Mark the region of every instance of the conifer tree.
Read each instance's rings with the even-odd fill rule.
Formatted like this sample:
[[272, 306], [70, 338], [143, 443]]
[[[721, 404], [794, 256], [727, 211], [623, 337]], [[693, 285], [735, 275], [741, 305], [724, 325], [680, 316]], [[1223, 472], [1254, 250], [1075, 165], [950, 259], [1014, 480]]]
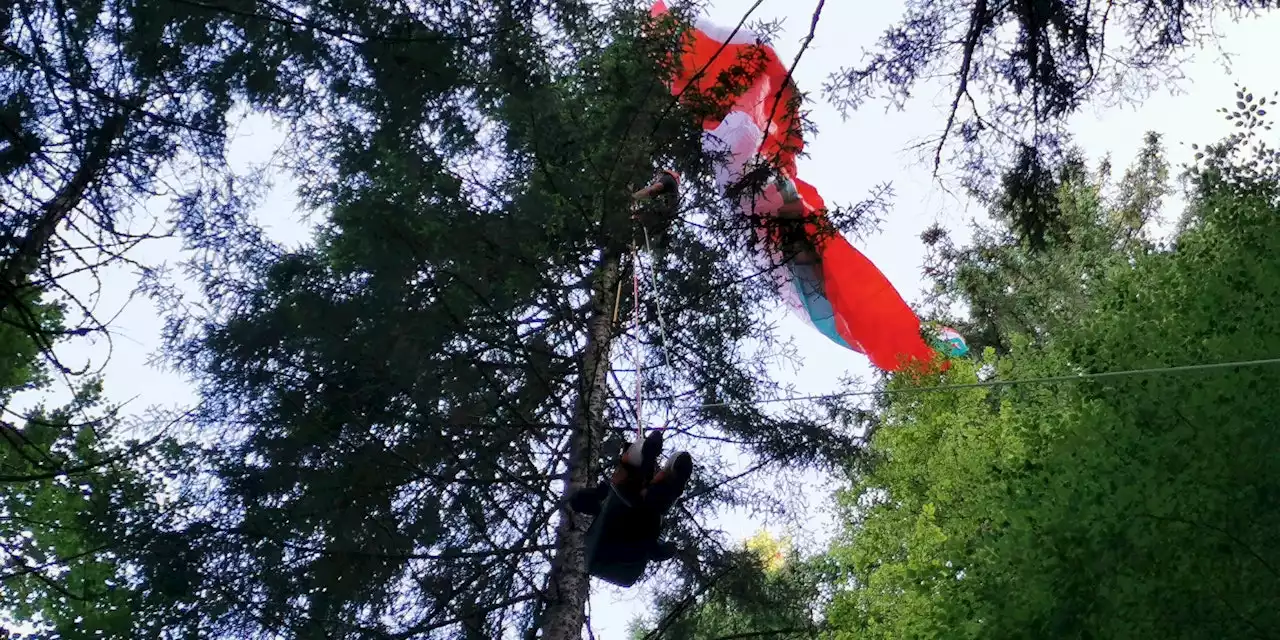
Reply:
[[[191, 594], [177, 607], [200, 611], [174, 629], [209, 629], [222, 635], [499, 637], [520, 630], [550, 638], [579, 637], [590, 588], [582, 558], [585, 521], [563, 505], [567, 490], [598, 481], [637, 428], [636, 413], [649, 426], [669, 425], [671, 446], [695, 449], [696, 480], [675, 515], [672, 535], [683, 549], [680, 559], [657, 571], [677, 591], [714, 578], [728, 558], [701, 519], [717, 505], [753, 505], [773, 514], [785, 510], [787, 495], [749, 491], [723, 466], [731, 443], [764, 468], [819, 467], [856, 455], [861, 415], [835, 400], [768, 412], [753, 400], [787, 393], [766, 371], [760, 352], [779, 349], [763, 314], [774, 294], [768, 280], [747, 266], [745, 226], [713, 198], [695, 119], [665, 89], [677, 25], [652, 26], [645, 12], [619, 5], [604, 13], [573, 8], [547, 13], [521, 2], [459, 9], [468, 19], [401, 14], [382, 19], [437, 38], [353, 46], [348, 66], [307, 96], [316, 110], [297, 114], [297, 163], [307, 203], [326, 214], [313, 246], [292, 250], [262, 245], [199, 266], [212, 311], [203, 317], [174, 314], [169, 336], [172, 360], [197, 380], [203, 398], [193, 420], [212, 440], [188, 461], [193, 473], [210, 481], [183, 487], [191, 518], [147, 564], [182, 576]], [[633, 235], [629, 195], [663, 167], [686, 176], [683, 215], [660, 251]], [[641, 404], [636, 403], [634, 353], [640, 354]]]
[[1057, 165], [1069, 151], [1070, 140], [1065, 127], [1069, 117], [1087, 103], [1138, 105], [1155, 92], [1184, 81], [1183, 68], [1191, 52], [1217, 42], [1225, 22], [1257, 17], [1275, 7], [1265, 0], [1048, 0], [1033, 2], [996, 2], [989, 0], [913, 0], [861, 60], [847, 60], [848, 66], [831, 75], [824, 92], [845, 113], [880, 98], [900, 108], [921, 89], [921, 83], [942, 79], [949, 100], [937, 137], [924, 144], [936, 173], [944, 160], [955, 161], [966, 186], [987, 197], [1003, 192], [999, 181], [1011, 166]]
[[[256, 175], [235, 176], [225, 161], [233, 106], [270, 104], [284, 96], [281, 77], [290, 62], [300, 67], [317, 49], [312, 35], [218, 3], [130, 1], [125, 2], [16, 0], [0, 8], [0, 306], [22, 308], [33, 293], [48, 293], [66, 300], [83, 320], [61, 330], [76, 335], [105, 332], [92, 293], [67, 289], [66, 277], [87, 273], [97, 275], [105, 265], [129, 264], [150, 275], [162, 265], [139, 263], [133, 249], [150, 239], [178, 234], [203, 241], [219, 236], [225, 243], [253, 238], [238, 201], [256, 195]], [[38, 322], [28, 317], [27, 328], [47, 349], [56, 336], [42, 335]], [[167, 200], [168, 216], [157, 219], [144, 208]]]
[[738, 557], [733, 574], [711, 586], [696, 601], [685, 598], [659, 598], [653, 614], [632, 622], [633, 640], [650, 640], [657, 638], [700, 640], [765, 637], [795, 640], [820, 637], [824, 629], [820, 615], [826, 600], [824, 592], [836, 576], [829, 570], [835, 566], [824, 554], [804, 558], [786, 539], [777, 539], [762, 530], [746, 540], [736, 551]]

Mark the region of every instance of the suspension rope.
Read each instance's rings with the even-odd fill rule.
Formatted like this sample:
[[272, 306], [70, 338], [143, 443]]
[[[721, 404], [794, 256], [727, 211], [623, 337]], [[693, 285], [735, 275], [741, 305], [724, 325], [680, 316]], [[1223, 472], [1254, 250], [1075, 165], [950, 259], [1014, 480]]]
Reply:
[[1264, 359], [1138, 369], [1005, 380], [992, 380], [969, 383], [958, 383], [926, 387], [913, 387], [787, 397], [781, 398], [699, 404], [694, 408], [709, 408], [765, 404], [862, 396], [888, 396], [951, 391], [979, 388], [986, 388], [1037, 383], [1046, 384], [1082, 381], [1096, 379], [1234, 368], [1280, 365], [1280, 358]]
[[[643, 359], [641, 353], [641, 340], [639, 332], [640, 308], [640, 275], [641, 265], [637, 243], [633, 232], [631, 263], [633, 272], [633, 321], [632, 325], [634, 372], [636, 378], [635, 405], [638, 439], [644, 439], [644, 430], [642, 408]], [[660, 297], [656, 295], [658, 289], [657, 266], [650, 237], [646, 225], [635, 218], [635, 212], [640, 203], [633, 203], [633, 222], [637, 223], [643, 236], [645, 251], [650, 257], [649, 281], [655, 294], [653, 297], [659, 330], [659, 347], [668, 371], [672, 368], [669, 351], [667, 334]], [[670, 421], [670, 406], [666, 420], [660, 429], [666, 429]], [[618, 295], [620, 301], [621, 283], [619, 283]], [[618, 306], [615, 302], [615, 323]]]
[[622, 290], [622, 282], [619, 277], [617, 284], [615, 298], [615, 303], [613, 307], [611, 326], [611, 330], [617, 326]]
[[645, 242], [646, 251], [649, 255], [651, 260], [650, 270], [651, 282], [654, 293], [653, 299], [655, 303], [657, 320], [659, 327], [660, 348], [662, 352], [667, 369], [672, 369], [669, 353], [668, 343], [660, 296], [658, 295], [657, 266], [656, 262], [653, 258], [654, 254], [650, 245], [650, 240], [646, 228], [642, 226]]
[[639, 331], [640, 307], [638, 251], [633, 241], [632, 250], [633, 296], [633, 354], [635, 383], [635, 409], [638, 438], [642, 440], [644, 436], [643, 420], [642, 415], [643, 390], [642, 383], [642, 368], [643, 364]]

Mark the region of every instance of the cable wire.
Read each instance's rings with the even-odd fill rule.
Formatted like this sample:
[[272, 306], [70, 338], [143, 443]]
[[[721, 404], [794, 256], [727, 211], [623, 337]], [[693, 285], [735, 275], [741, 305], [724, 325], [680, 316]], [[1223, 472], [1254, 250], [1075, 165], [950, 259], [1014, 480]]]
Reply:
[[710, 408], [839, 398], [843, 397], [907, 395], [912, 394], [1007, 386], [1035, 383], [1046, 384], [1131, 376], [1264, 366], [1280, 364], [1280, 358], [1251, 360], [1139, 369], [1006, 380], [992, 380], [969, 383], [959, 383], [925, 387], [909, 387], [903, 388], [845, 392], [757, 400], [705, 403], [695, 408]]

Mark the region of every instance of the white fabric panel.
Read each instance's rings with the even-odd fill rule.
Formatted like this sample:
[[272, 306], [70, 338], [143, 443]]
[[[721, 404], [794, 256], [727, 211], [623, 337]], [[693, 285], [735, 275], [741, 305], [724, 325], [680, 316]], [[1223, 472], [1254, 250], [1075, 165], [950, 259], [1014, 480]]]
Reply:
[[[732, 110], [717, 127], [704, 133], [703, 140], [704, 151], [714, 156], [722, 153], [724, 162], [717, 162], [715, 168], [716, 183], [722, 193], [729, 186], [741, 179], [745, 168], [756, 155], [765, 135], [746, 113]], [[770, 275], [780, 296], [788, 307], [808, 324], [814, 326], [800, 297], [789, 269], [782, 267], [783, 257], [778, 249], [765, 241], [767, 234], [763, 228], [756, 231], [758, 243], [753, 258], [758, 270]], [[774, 213], [783, 205], [783, 199], [776, 186], [770, 182], [759, 195], [743, 197], [738, 203], [738, 208], [746, 214], [753, 213], [767, 215]]]
[[739, 29], [736, 34], [733, 34], [733, 27], [720, 25], [714, 23], [699, 15], [694, 24], [695, 28], [701, 31], [714, 41], [734, 45], [748, 45], [755, 44], [760, 38], [755, 32], [745, 26]]

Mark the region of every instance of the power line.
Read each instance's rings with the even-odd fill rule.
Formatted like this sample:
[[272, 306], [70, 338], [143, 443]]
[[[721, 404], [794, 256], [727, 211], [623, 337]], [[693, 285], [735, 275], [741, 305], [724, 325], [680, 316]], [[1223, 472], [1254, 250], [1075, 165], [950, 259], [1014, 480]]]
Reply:
[[959, 383], [925, 387], [912, 387], [787, 397], [782, 398], [700, 404], [697, 408], [710, 408], [839, 398], [843, 397], [904, 395], [981, 388], [986, 388], [1035, 383], [1046, 384], [1143, 375], [1263, 366], [1280, 364], [1280, 358], [1254, 360], [1136, 369], [1116, 371], [1005, 380], [992, 380], [969, 383]]

